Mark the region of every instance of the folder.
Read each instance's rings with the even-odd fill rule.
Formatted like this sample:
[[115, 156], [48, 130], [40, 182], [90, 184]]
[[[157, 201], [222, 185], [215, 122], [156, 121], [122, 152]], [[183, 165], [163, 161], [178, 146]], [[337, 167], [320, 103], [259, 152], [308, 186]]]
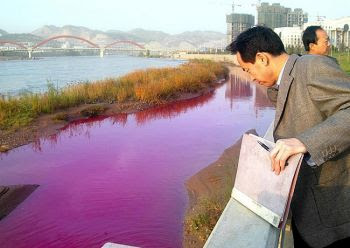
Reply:
[[257, 136], [250, 134], [245, 134], [243, 137], [239, 159], [238, 167], [234, 187], [232, 193], [232, 197], [249, 209], [274, 226], [278, 228], [284, 227], [287, 219], [291, 201], [303, 156], [301, 153], [291, 156], [288, 160], [288, 166], [277, 176], [271, 169], [271, 161], [267, 149], [260, 145], [259, 141], [272, 150], [275, 145], [274, 143]]

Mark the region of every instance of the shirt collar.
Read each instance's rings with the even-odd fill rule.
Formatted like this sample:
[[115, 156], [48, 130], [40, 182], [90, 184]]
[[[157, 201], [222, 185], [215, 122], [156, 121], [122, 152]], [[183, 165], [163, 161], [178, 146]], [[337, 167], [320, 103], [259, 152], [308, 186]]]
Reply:
[[279, 87], [282, 77], [284, 71], [287, 61], [286, 61], [283, 66], [278, 78], [277, 83], [276, 81], [276, 86]]

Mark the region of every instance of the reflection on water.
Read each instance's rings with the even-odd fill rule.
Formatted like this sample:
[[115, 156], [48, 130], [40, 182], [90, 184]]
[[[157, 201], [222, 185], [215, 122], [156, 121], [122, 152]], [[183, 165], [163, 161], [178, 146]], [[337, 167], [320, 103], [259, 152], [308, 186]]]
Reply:
[[[130, 115], [134, 116], [137, 125], [142, 125], [147, 124], [148, 121], [160, 119], [170, 119], [174, 118], [183, 113], [185, 113], [189, 110], [197, 107], [201, 107], [214, 97], [214, 92], [210, 92], [202, 96], [162, 105], [153, 108], [138, 112], [135, 114], [130, 114]], [[57, 143], [60, 135], [67, 134], [71, 138], [78, 135], [83, 135], [88, 138], [90, 137], [90, 128], [97, 128], [101, 127], [101, 122], [107, 119], [113, 125], [124, 127], [127, 122], [129, 114], [123, 113], [109, 116], [102, 116], [74, 121], [69, 124], [61, 129], [60, 133], [56, 134], [37, 140], [32, 143], [33, 150], [37, 151], [41, 151], [41, 145], [43, 141], [48, 141], [52, 145]]]
[[225, 93], [225, 97], [229, 99], [233, 102], [234, 100], [238, 100], [249, 99], [253, 94], [253, 87], [251, 86], [251, 82], [244, 80], [240, 80], [240, 78], [235, 75], [230, 75], [229, 82]]
[[254, 105], [256, 108], [257, 109], [274, 108], [274, 106], [268, 98], [266, 88], [262, 86], [258, 85], [257, 85], [255, 89], [256, 89], [256, 92], [254, 101]]
[[225, 93], [225, 97], [230, 100], [230, 105], [232, 109], [236, 101], [238, 105], [243, 101], [253, 101], [256, 113], [260, 110], [264, 110], [266, 108], [273, 108], [273, 104], [269, 100], [267, 96], [266, 88], [262, 86], [256, 84], [250, 81], [246, 78], [243, 79], [237, 75], [230, 75], [229, 81]]
[[148, 121], [156, 119], [162, 119], [167, 118], [169, 119], [174, 118], [179, 115], [185, 113], [189, 110], [194, 108], [203, 106], [205, 104], [211, 99], [213, 98], [214, 94], [213, 92], [212, 92], [205, 95], [191, 99], [180, 101], [181, 102], [172, 103], [161, 106], [147, 110], [136, 113], [135, 119], [139, 125], [145, 124]]
[[209, 95], [161, 106], [134, 114], [125, 114], [77, 121], [67, 126], [57, 135], [11, 151], [0, 159], [0, 182], [5, 185], [20, 184], [40, 184], [39, 188], [7, 217], [0, 221], [0, 244], [4, 247], [100, 247], [107, 241], [143, 247], [182, 247], [182, 224], [188, 198], [184, 184], [187, 179], [219, 157], [222, 152], [231, 145], [246, 131], [254, 128], [262, 135], [273, 118], [274, 111], [266, 100], [264, 92], [252, 84], [232, 79]]

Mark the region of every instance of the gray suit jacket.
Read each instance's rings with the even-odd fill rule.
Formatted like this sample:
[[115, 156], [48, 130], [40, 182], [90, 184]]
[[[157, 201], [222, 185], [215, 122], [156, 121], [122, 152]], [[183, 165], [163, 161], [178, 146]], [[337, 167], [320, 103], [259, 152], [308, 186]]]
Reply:
[[350, 77], [342, 71], [337, 63], [327, 57], [310, 55], [303, 56], [291, 55], [288, 60], [284, 69], [278, 94], [274, 127], [274, 136], [275, 140], [282, 138], [297, 138], [304, 143], [313, 160], [319, 166], [313, 170], [307, 163], [302, 164], [291, 206], [293, 218], [303, 239], [313, 247], [323, 247], [337, 240], [350, 237]]

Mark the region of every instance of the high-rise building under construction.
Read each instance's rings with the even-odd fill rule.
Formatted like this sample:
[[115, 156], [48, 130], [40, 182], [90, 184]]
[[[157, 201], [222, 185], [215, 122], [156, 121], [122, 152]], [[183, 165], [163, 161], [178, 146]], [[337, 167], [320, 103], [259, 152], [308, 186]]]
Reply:
[[293, 10], [280, 5], [279, 3], [275, 3], [271, 4], [263, 2], [260, 6], [257, 7], [258, 13], [258, 25], [261, 25], [269, 27], [273, 29], [280, 27], [290, 27], [297, 26], [301, 27], [305, 23], [308, 21], [308, 14], [301, 9], [297, 8]]
[[253, 27], [254, 25], [255, 20], [253, 15], [247, 14], [243, 14], [233, 13], [226, 16], [227, 30], [227, 40], [228, 44], [232, 42], [239, 34], [249, 28]]

